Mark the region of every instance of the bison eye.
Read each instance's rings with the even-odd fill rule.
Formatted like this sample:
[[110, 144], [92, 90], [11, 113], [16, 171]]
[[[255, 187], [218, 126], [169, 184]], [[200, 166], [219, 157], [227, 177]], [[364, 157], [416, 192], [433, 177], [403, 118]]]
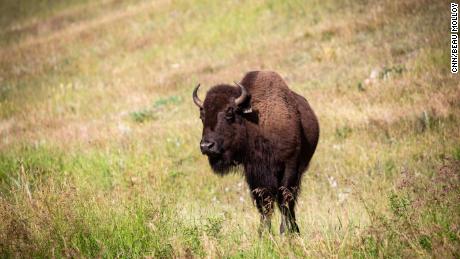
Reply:
[[229, 107], [226, 112], [225, 115], [226, 120], [230, 122], [233, 121], [234, 117], [234, 112], [232, 107]]

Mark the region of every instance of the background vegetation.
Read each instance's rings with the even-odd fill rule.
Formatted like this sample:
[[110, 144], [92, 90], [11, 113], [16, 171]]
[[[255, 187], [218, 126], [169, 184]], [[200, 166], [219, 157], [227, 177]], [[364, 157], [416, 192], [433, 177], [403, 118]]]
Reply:
[[[201, 0], [115, 1], [2, 0], [0, 8], [0, 257], [230, 257], [234, 258], [323, 257], [420, 257], [459, 258], [460, 236], [460, 130], [460, 97], [459, 76], [449, 74], [449, 1], [402, 0], [222, 1]], [[275, 215], [274, 234], [258, 238], [257, 231], [259, 216], [251, 201], [242, 175], [236, 174], [222, 178], [213, 174], [197, 147], [202, 132], [198, 111], [191, 100], [192, 89], [199, 81], [207, 89], [214, 84], [239, 80], [248, 70], [277, 70], [293, 89], [307, 98], [318, 115], [322, 130], [318, 149], [303, 184], [298, 210], [301, 235], [282, 237], [278, 235], [279, 214]]]

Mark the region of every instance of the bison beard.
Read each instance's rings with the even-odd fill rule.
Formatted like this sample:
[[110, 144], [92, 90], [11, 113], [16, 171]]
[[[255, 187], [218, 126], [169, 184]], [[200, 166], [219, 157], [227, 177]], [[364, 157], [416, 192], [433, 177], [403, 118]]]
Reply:
[[239, 165], [243, 165], [245, 178], [257, 207], [261, 215], [260, 233], [265, 230], [271, 230], [271, 217], [273, 213], [274, 204], [277, 203], [282, 215], [280, 230], [281, 234], [286, 231], [299, 233], [294, 209], [300, 188], [301, 178], [309, 163], [315, 151], [319, 135], [319, 126], [315, 115], [305, 98], [290, 90], [282, 78], [276, 72], [260, 71], [254, 71], [246, 74], [240, 84], [236, 82], [237, 88], [230, 85], [218, 85], [213, 87], [208, 91], [204, 103], [199, 99], [197, 93], [199, 85], [193, 91], [193, 100], [200, 109], [200, 114], [203, 124], [203, 133], [200, 145], [202, 153], [207, 155], [210, 166], [215, 173], [222, 176], [231, 171]]
[[220, 155], [214, 156], [208, 156], [208, 160], [211, 167], [214, 172], [222, 176], [230, 172], [238, 165], [237, 162], [230, 158], [225, 153]]

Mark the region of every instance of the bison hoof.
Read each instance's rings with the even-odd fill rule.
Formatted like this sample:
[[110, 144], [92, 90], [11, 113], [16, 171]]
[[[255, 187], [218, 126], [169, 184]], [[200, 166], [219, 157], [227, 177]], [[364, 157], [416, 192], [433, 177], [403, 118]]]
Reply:
[[285, 234], [285, 229], [286, 227], [283, 221], [280, 225], [280, 234], [283, 235]]
[[285, 224], [283, 221], [280, 225], [280, 233], [281, 235], [288, 234], [300, 234], [300, 230], [298, 226], [295, 222], [290, 224]]

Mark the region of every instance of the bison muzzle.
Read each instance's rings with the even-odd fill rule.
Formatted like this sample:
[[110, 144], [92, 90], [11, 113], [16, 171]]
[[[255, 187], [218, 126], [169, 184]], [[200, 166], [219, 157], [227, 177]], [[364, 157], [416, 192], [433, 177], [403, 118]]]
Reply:
[[200, 147], [201, 152], [208, 157], [209, 164], [215, 173], [224, 175], [240, 164], [244, 169], [244, 174], [252, 196], [261, 215], [261, 225], [258, 231], [271, 230], [271, 216], [276, 202], [282, 214], [280, 232], [299, 232], [294, 209], [300, 189], [301, 178], [309, 163], [315, 151], [319, 136], [319, 127], [317, 118], [306, 99], [289, 89], [286, 83], [277, 73], [268, 71], [254, 71], [246, 74], [239, 84], [235, 82], [236, 86], [222, 84], [214, 86], [208, 91], [203, 103], [199, 98], [197, 94], [200, 84], [193, 90], [193, 100], [200, 110], [200, 115], [203, 125], [202, 137]]

